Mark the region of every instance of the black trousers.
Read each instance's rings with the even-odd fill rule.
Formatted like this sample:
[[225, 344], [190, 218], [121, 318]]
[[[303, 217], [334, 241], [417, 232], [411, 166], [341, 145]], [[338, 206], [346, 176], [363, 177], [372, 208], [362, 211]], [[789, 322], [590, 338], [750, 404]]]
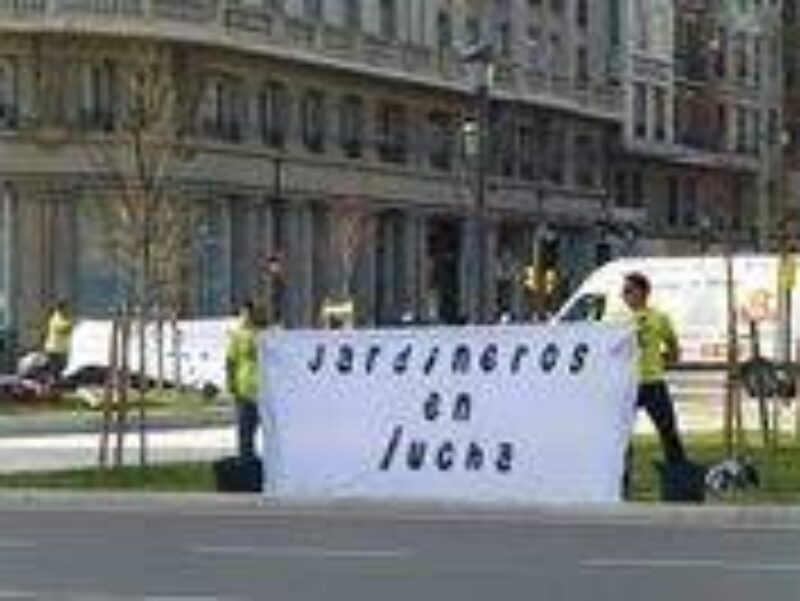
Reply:
[[241, 458], [250, 458], [256, 456], [256, 447], [255, 438], [260, 420], [258, 406], [255, 401], [248, 399], [236, 399], [238, 453]]
[[658, 433], [666, 463], [679, 463], [686, 459], [685, 451], [677, 427], [677, 421], [673, 402], [665, 382], [659, 381], [639, 384], [637, 402], [637, 408], [644, 408]]
[[[638, 389], [636, 406], [645, 410], [659, 435], [665, 462], [671, 464], [680, 463], [686, 460], [686, 454], [678, 431], [677, 420], [672, 399], [664, 380], [640, 384]], [[631, 498], [632, 445], [629, 445], [625, 457], [625, 465], [622, 484], [623, 498]]]

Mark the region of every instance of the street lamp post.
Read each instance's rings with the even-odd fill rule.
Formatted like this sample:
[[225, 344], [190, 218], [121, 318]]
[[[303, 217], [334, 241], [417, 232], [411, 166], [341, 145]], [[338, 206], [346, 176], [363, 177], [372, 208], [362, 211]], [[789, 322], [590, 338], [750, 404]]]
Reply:
[[470, 247], [471, 256], [474, 260], [470, 261], [470, 271], [472, 275], [472, 291], [476, 295], [477, 305], [473, 319], [479, 323], [486, 323], [489, 318], [489, 302], [486, 278], [487, 268], [487, 244], [486, 227], [487, 215], [486, 206], [490, 135], [489, 124], [491, 99], [489, 94], [492, 75], [492, 45], [486, 41], [467, 50], [462, 56], [462, 60], [471, 71], [472, 80], [475, 84], [477, 117], [475, 159], [476, 180], [475, 201], [470, 217], [471, 228], [474, 243]]

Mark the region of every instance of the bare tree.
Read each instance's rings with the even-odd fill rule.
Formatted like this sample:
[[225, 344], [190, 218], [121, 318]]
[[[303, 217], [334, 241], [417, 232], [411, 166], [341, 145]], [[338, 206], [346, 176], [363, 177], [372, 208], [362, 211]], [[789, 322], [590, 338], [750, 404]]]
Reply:
[[199, 102], [202, 79], [193, 77], [182, 56], [174, 53], [168, 46], [149, 45], [129, 49], [122, 61], [106, 67], [114, 70], [111, 78], [116, 88], [117, 104], [98, 132], [97, 126], [82, 129], [81, 142], [91, 168], [90, 177], [101, 183], [105, 193], [97, 199], [93, 212], [105, 234], [104, 249], [119, 272], [126, 287], [125, 306], [135, 314], [138, 333], [140, 464], [147, 464], [146, 425], [146, 332], [155, 307], [171, 306], [173, 315], [182, 303], [186, 284], [185, 248], [189, 247], [192, 218], [191, 205], [179, 186], [180, 173], [192, 156], [186, 138]]
[[334, 285], [334, 289], [329, 291], [329, 301], [338, 304], [349, 304], [354, 312], [354, 279], [357, 267], [358, 259], [367, 247], [375, 239], [375, 224], [358, 200], [346, 197], [337, 199], [336, 204], [332, 205], [330, 214], [329, 247], [332, 253], [336, 258], [337, 280]]

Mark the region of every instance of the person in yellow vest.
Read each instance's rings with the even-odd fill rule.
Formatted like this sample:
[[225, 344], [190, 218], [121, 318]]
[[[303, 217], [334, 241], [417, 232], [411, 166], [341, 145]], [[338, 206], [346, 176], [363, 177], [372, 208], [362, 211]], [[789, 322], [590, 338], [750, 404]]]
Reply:
[[68, 362], [73, 328], [73, 321], [66, 301], [60, 299], [55, 305], [48, 316], [44, 346], [44, 351], [47, 357], [48, 371], [55, 381], [61, 376]]
[[625, 276], [621, 297], [628, 308], [635, 327], [638, 345], [638, 381], [637, 408], [644, 408], [658, 432], [666, 461], [671, 464], [686, 462], [686, 454], [679, 433], [675, 409], [665, 379], [665, 367], [679, 359], [679, 343], [671, 320], [667, 314], [649, 305], [648, 300], [651, 288], [649, 279], [643, 273], [633, 272]]
[[258, 331], [254, 317], [254, 305], [247, 300], [241, 306], [237, 322], [228, 334], [226, 353], [226, 374], [227, 386], [236, 403], [238, 452], [240, 457], [249, 458], [255, 456], [255, 435], [259, 425], [259, 417], [257, 401], [258, 387]]

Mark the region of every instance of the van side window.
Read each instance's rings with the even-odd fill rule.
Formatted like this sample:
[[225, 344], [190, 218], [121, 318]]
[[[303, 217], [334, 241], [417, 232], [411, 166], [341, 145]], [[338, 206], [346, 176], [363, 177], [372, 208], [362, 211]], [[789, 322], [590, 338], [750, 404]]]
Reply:
[[603, 318], [606, 307], [606, 299], [604, 295], [598, 294], [587, 294], [578, 298], [561, 317], [561, 321], [571, 322], [584, 321], [599, 321]]

